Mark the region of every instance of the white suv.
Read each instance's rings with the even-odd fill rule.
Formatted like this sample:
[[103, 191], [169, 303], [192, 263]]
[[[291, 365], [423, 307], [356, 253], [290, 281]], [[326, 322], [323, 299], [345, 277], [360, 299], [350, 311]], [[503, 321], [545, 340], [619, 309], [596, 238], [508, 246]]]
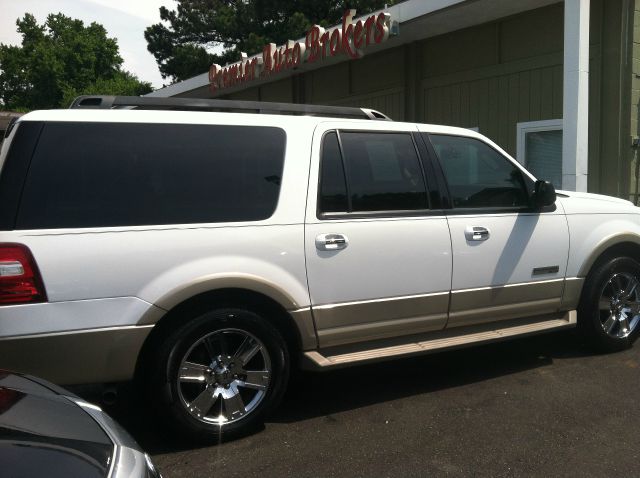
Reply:
[[490, 140], [475, 132], [457, 128], [385, 121], [379, 112], [348, 108], [206, 100], [105, 97], [81, 97], [67, 110], [33, 112], [21, 117], [8, 132], [0, 157], [0, 367], [37, 374], [62, 384], [139, 380], [167, 421], [190, 434], [242, 433], [261, 421], [283, 395], [291, 366], [323, 369], [440, 350], [579, 325], [587, 339], [601, 351], [628, 348], [640, 329], [640, 210], [625, 200], [588, 194], [554, 191], [550, 184], [537, 180]]

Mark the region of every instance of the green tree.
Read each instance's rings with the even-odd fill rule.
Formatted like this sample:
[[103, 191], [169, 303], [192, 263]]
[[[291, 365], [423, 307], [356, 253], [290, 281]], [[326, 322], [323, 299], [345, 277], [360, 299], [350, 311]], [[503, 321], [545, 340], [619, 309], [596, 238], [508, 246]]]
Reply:
[[[178, 0], [177, 10], [170, 10], [165, 7], [160, 7], [160, 17], [162, 21], [147, 28], [145, 34], [149, 50], [155, 57], [163, 77], [178, 81], [207, 71], [212, 63], [224, 64], [240, 59], [240, 51], [251, 55], [259, 52], [265, 43], [283, 44], [287, 39], [297, 39], [313, 24], [327, 26], [339, 23], [345, 8], [355, 8], [360, 13], [366, 13], [393, 4], [394, 0], [321, 0]], [[210, 53], [215, 47], [221, 48], [221, 54]]]
[[24, 18], [16, 20], [18, 31], [22, 36], [21, 46], [15, 46], [0, 44], [0, 100], [2, 108], [22, 110], [28, 109], [68, 107], [70, 95], [106, 93], [115, 94], [143, 94], [153, 90], [149, 83], [139, 81], [135, 76], [123, 70], [116, 40], [108, 37], [103, 26], [95, 22], [87, 26], [80, 20], [70, 18], [62, 14], [50, 14], [43, 25], [39, 25], [33, 15], [26, 13]]
[[100, 78], [83, 88], [77, 89], [73, 87], [68, 87], [64, 89], [61, 105], [65, 107], [69, 106], [74, 99], [81, 95], [115, 95], [136, 96], [148, 93], [152, 90], [151, 84], [145, 82], [141, 82], [133, 75], [125, 71], [119, 71], [111, 78]]

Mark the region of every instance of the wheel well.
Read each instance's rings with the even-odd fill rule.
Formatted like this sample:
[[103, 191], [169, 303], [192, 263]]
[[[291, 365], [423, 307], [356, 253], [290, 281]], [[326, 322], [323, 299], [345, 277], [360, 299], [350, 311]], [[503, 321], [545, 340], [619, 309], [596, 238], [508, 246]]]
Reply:
[[[582, 286], [579, 299], [580, 308], [585, 298], [586, 293], [585, 288], [587, 283], [586, 281], [593, 271], [597, 270], [598, 267], [613, 258], [625, 256], [630, 257], [640, 262], [640, 245], [633, 242], [621, 242], [613, 245], [602, 251], [598, 257], [593, 262], [589, 268], [583, 276], [585, 278], [585, 282]], [[580, 313], [578, 316], [578, 322], [580, 322]]]
[[269, 321], [283, 337], [289, 349], [289, 354], [294, 366], [301, 349], [301, 338], [292, 318], [281, 305], [269, 297], [254, 291], [243, 289], [219, 289], [202, 293], [192, 297], [175, 306], [170, 310], [158, 321], [145, 341], [138, 357], [136, 368], [136, 379], [144, 371], [148, 360], [155, 348], [163, 342], [165, 338], [184, 323], [205, 313], [213, 308], [222, 307], [239, 307], [250, 310], [259, 314]]
[[598, 266], [614, 257], [618, 257], [627, 256], [640, 262], [640, 245], [633, 242], [621, 242], [611, 246], [602, 252], [590, 267], [585, 277], [589, 275]]

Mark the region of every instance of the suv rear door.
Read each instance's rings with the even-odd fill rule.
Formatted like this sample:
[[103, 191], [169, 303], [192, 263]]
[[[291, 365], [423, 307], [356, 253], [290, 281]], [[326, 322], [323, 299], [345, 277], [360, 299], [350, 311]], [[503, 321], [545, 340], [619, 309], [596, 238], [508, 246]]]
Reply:
[[415, 126], [374, 122], [364, 130], [362, 123], [351, 124], [342, 122], [320, 124], [314, 134], [305, 230], [305, 250], [308, 280], [313, 313], [321, 347], [442, 329], [446, 323], [451, 279], [451, 249], [449, 232], [445, 216], [428, 194], [436, 187], [431, 166], [419, 153], [420, 138], [416, 134]]

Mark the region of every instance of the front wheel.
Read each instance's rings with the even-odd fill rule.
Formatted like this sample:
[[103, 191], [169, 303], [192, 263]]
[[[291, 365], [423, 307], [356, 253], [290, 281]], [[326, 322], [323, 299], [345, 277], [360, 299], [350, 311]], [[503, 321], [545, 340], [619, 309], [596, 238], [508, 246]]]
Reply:
[[640, 330], [640, 263], [628, 257], [617, 257], [609, 260], [597, 266], [588, 276], [585, 284], [579, 309], [579, 326], [585, 337], [596, 350], [606, 352], [622, 350], [630, 346]]
[[180, 431], [193, 437], [203, 438], [207, 436], [228, 437], [245, 434], [261, 424], [266, 414], [277, 405], [285, 389], [288, 377], [288, 355], [285, 343], [278, 331], [263, 318], [248, 310], [228, 308], [213, 311], [194, 319], [168, 337], [160, 348], [157, 356], [155, 377], [150, 386], [153, 395], [159, 396], [160, 412]]

